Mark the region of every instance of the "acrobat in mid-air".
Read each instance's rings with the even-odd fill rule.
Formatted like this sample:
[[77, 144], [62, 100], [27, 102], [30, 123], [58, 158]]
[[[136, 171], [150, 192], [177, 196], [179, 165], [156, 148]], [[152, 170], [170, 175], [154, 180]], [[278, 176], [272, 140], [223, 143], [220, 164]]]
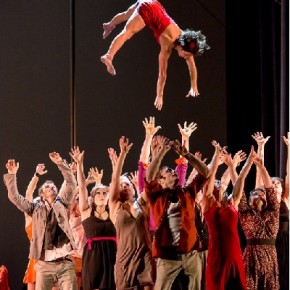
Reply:
[[175, 22], [167, 13], [163, 6], [156, 0], [139, 0], [125, 11], [114, 16], [111, 21], [103, 24], [104, 31], [103, 38], [106, 38], [118, 24], [127, 21], [123, 29], [113, 40], [106, 54], [101, 57], [101, 61], [106, 65], [108, 71], [112, 76], [117, 74], [112, 62], [115, 55], [128, 39], [141, 30], [147, 25], [152, 30], [157, 41], [160, 45], [159, 62], [159, 69], [156, 93], [156, 98], [154, 104], [158, 110], [162, 110], [163, 100], [163, 93], [167, 75], [168, 60], [174, 48], [177, 52], [180, 58], [184, 58], [188, 66], [190, 77], [190, 89], [186, 97], [195, 97], [199, 95], [197, 84], [197, 72], [194, 57], [203, 54], [204, 50], [211, 49], [206, 42], [206, 38], [200, 31], [196, 31], [189, 29], [181, 30]]

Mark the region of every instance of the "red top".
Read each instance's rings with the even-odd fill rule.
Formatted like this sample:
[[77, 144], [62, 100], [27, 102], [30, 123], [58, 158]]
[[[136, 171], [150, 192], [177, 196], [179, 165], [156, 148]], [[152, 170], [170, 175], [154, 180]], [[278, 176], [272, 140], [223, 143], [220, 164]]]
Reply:
[[[195, 197], [196, 193], [202, 188], [207, 179], [200, 174], [198, 174], [191, 184], [185, 187], [178, 186], [173, 190], [168, 189], [163, 189], [156, 180], [149, 183], [145, 183], [145, 191], [151, 207], [156, 226], [156, 230], [153, 241], [152, 248], [152, 253], [153, 257], [166, 257], [169, 253], [167, 252], [175, 250], [179, 254], [187, 253], [194, 249], [198, 249], [198, 238], [195, 223], [195, 209], [194, 211]], [[180, 238], [179, 245], [176, 249], [172, 245], [173, 240], [171, 230], [170, 231], [167, 215], [167, 210], [170, 204], [170, 197], [173, 191], [178, 196], [181, 206], [181, 212], [182, 226], [180, 232]]]
[[206, 269], [206, 290], [216, 290], [233, 289], [237, 290], [246, 289], [246, 280], [238, 231], [238, 214], [233, 205], [226, 207], [217, 207], [216, 203], [205, 212], [204, 215], [208, 228], [209, 234], [209, 240], [208, 255]]

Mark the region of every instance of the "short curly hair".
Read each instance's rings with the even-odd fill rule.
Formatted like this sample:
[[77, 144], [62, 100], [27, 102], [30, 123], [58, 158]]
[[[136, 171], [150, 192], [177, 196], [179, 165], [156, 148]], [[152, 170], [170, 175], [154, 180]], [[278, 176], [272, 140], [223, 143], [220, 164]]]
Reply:
[[183, 48], [182, 49], [193, 54], [194, 56], [198, 56], [202, 55], [205, 50], [209, 50], [211, 48], [210, 47], [207, 43], [206, 36], [201, 33], [201, 31], [195, 31], [191, 29], [187, 29], [182, 32], [182, 33], [176, 40], [174, 44], [179, 45]]

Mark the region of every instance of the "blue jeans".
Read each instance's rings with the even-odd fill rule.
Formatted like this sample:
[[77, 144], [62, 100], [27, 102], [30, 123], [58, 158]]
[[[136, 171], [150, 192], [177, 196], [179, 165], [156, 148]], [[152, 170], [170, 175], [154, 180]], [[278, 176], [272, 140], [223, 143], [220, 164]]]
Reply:
[[74, 266], [73, 262], [68, 260], [64, 260], [59, 262], [51, 262], [37, 261], [35, 266], [36, 276], [36, 281], [35, 290], [51, 290], [54, 285], [55, 281], [57, 281], [58, 285], [61, 290], [77, 290], [77, 283]]

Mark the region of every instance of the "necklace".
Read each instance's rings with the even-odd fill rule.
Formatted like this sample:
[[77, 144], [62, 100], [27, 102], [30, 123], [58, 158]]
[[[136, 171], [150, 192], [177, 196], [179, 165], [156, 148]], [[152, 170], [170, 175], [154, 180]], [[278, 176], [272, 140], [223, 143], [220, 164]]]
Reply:
[[99, 212], [96, 207], [95, 212], [97, 213], [98, 217], [103, 219], [103, 215], [106, 213], [107, 213], [105, 208], [103, 209]]

